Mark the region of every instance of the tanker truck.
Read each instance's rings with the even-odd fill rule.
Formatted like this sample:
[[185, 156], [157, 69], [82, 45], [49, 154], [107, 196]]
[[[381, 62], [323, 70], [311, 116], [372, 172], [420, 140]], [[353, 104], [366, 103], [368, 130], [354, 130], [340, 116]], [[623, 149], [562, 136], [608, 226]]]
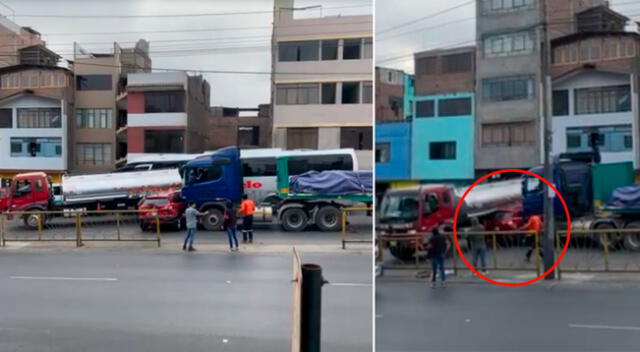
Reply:
[[[433, 184], [427, 184], [414, 187], [389, 190], [384, 196], [379, 210], [377, 230], [382, 235], [391, 237], [389, 248], [392, 255], [400, 260], [411, 260], [415, 254], [415, 241], [393, 241], [393, 237], [420, 234], [420, 245], [428, 241], [429, 233], [436, 227], [452, 228], [455, 211], [457, 206], [468, 187], [455, 187], [451, 185]], [[460, 207], [457, 228], [469, 226], [470, 217], [479, 217], [482, 221], [501, 222], [500, 215], [505, 213], [514, 214], [521, 211], [522, 203], [522, 182], [519, 178], [510, 180], [483, 183], [472, 189], [464, 200]], [[521, 224], [509, 224], [514, 230]]]
[[[74, 211], [127, 209], [135, 209], [140, 199], [145, 196], [160, 192], [165, 192], [169, 189], [179, 189], [183, 182], [177, 169], [167, 170], [74, 176], [64, 176], [60, 185], [54, 185], [46, 174], [42, 172], [25, 173], [14, 176], [4, 201], [1, 204], [0, 212]], [[36, 229], [39, 221], [38, 216], [34, 213], [21, 215], [27, 228]], [[55, 196], [54, 187], [59, 187], [61, 196]]]

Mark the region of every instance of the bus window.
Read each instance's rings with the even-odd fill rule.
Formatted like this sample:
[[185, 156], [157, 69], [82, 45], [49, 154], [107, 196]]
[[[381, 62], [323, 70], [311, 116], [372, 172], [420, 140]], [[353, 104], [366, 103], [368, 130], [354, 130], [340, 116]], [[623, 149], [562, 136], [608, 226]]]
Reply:
[[257, 177], [276, 176], [276, 158], [248, 158], [243, 160], [242, 166], [243, 168], [243, 177]]
[[291, 157], [288, 162], [289, 174], [292, 175], [298, 175], [310, 171], [346, 170], [353, 170], [353, 161], [351, 155], [345, 154], [338, 155], [319, 155], [297, 156]]

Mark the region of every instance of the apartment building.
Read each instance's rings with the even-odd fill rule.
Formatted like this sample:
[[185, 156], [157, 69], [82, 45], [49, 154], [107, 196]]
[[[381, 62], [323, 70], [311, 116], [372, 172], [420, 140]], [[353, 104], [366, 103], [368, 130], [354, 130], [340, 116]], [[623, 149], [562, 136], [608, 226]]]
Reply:
[[373, 49], [372, 16], [348, 16], [299, 19], [294, 18], [294, 0], [274, 0], [272, 95], [273, 115], [273, 147], [291, 148], [322, 149], [355, 148], [357, 153], [360, 167], [367, 170], [373, 167], [372, 139], [373, 89]]
[[[57, 182], [68, 168], [70, 152], [68, 145], [71, 122], [68, 117], [72, 116], [74, 103], [73, 84], [73, 73], [69, 70], [55, 65], [60, 57], [41, 45], [31, 46], [28, 55], [17, 59], [24, 63], [0, 68], [0, 177], [5, 183], [18, 173], [37, 171], [45, 171]], [[37, 64], [45, 61], [48, 65]]]
[[208, 150], [213, 150], [229, 146], [238, 146], [242, 148], [270, 148], [272, 142], [271, 138], [272, 128], [272, 120], [270, 116], [271, 108], [269, 104], [263, 104], [256, 108], [211, 107], [211, 113], [208, 119], [207, 135], [208, 139]]
[[200, 153], [208, 147], [207, 120], [209, 116], [210, 88], [209, 83], [201, 76], [190, 76], [185, 72], [159, 72], [157, 73], [129, 73], [127, 77], [126, 94], [120, 101], [126, 100], [127, 111], [126, 132], [126, 153]]
[[546, 0], [546, 14], [543, 0], [483, 0], [477, 2], [476, 32], [478, 47], [476, 58], [476, 92], [477, 96], [475, 126], [476, 139], [475, 168], [479, 174], [506, 167], [529, 168], [542, 162], [541, 137], [542, 95], [541, 97], [543, 40], [541, 24], [546, 16], [550, 23], [549, 34], [552, 39], [572, 34], [579, 28], [575, 20], [575, 15], [591, 8], [606, 5], [605, 0], [576, 0], [556, 1]]
[[404, 71], [380, 67], [376, 67], [375, 70], [375, 122], [397, 121], [404, 120], [405, 116], [404, 106], [405, 86], [406, 75]]
[[553, 53], [552, 73], [553, 77], [553, 154], [588, 152], [592, 151], [592, 136], [596, 134], [602, 162], [633, 161], [637, 169], [640, 156], [638, 117], [639, 113], [640, 33], [624, 31], [628, 18], [604, 6], [599, 6], [576, 14], [577, 33], [554, 39], [552, 43]]
[[476, 47], [469, 46], [444, 50], [435, 50], [416, 53], [414, 57], [415, 74], [414, 81], [414, 96], [409, 99], [410, 109], [413, 116], [412, 122], [411, 155], [411, 171], [412, 179], [427, 182], [441, 181], [458, 182], [471, 180], [474, 176], [474, 134], [475, 96], [474, 92]]
[[133, 48], [122, 49], [116, 42], [112, 53], [95, 53], [87, 52], [78, 45], [74, 45], [74, 59], [71, 65], [75, 79], [75, 115], [71, 136], [72, 154], [73, 162], [70, 166], [71, 173], [88, 173], [107, 172], [114, 169], [118, 160], [122, 160], [126, 154], [127, 129], [123, 127], [127, 126], [125, 90], [127, 83], [127, 75], [136, 72], [151, 72], [151, 61], [149, 57], [149, 44], [141, 39]]

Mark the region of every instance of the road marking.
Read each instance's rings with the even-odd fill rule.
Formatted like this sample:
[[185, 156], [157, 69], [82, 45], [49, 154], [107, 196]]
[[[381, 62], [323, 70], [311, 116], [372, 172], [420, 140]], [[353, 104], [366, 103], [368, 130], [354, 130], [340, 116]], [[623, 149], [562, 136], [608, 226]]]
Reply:
[[619, 330], [636, 331], [640, 331], [640, 326], [620, 326], [602, 325], [598, 325], [578, 324], [569, 324], [568, 326], [571, 328], [576, 328], [597, 329]]
[[70, 281], [117, 281], [117, 278], [93, 278], [71, 277], [46, 277], [26, 276], [11, 276], [10, 279], [15, 280], [47, 280]]
[[354, 283], [330, 283], [327, 285], [332, 286], [353, 287], [371, 287], [372, 285], [373, 284]]

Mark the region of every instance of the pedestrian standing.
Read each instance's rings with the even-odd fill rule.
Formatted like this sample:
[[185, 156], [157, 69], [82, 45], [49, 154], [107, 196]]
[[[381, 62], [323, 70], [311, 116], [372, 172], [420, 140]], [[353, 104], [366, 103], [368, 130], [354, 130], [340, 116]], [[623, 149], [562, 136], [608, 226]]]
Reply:
[[227, 202], [224, 216], [224, 220], [223, 225], [227, 233], [231, 252], [232, 251], [238, 251], [238, 241], [236, 235], [237, 218], [236, 213], [233, 208], [233, 202]]
[[[535, 233], [528, 236], [529, 249], [526, 253], [526, 261], [529, 262], [532, 254], [536, 247], [536, 241], [540, 242], [540, 237], [542, 236], [542, 232], [543, 226], [542, 221], [539, 215], [531, 215], [528, 220], [527, 224], [522, 227], [521, 230], [531, 231]], [[540, 250], [540, 256], [544, 258], [544, 252]]]
[[241, 204], [240, 213], [243, 218], [242, 227], [243, 239], [243, 243], [253, 243], [253, 218], [255, 210], [255, 204], [253, 200], [249, 199], [248, 194], [243, 194]]
[[445, 237], [441, 234], [439, 229], [437, 227], [432, 230], [432, 235], [427, 246], [429, 255], [431, 259], [432, 267], [432, 274], [431, 287], [436, 288], [436, 282], [437, 274], [439, 271], [441, 278], [441, 286], [444, 287], [446, 279], [445, 276], [444, 262], [444, 258], [446, 251], [446, 241]]
[[182, 250], [195, 251], [195, 249], [193, 246], [195, 239], [197, 229], [198, 221], [198, 216], [202, 216], [206, 214], [199, 212], [196, 208], [196, 202], [190, 202], [186, 211], [185, 212], [187, 230], [187, 234], [185, 238]]
[[[481, 266], [481, 270], [483, 274], [487, 274], [486, 265], [486, 253], [487, 249], [485, 236], [478, 234], [471, 234], [470, 237], [470, 242], [473, 255], [473, 266], [477, 269], [478, 261], [480, 261]], [[483, 227], [477, 218], [473, 217], [471, 220], [471, 226], [469, 230], [473, 232], [481, 232], [485, 231], [484, 225]]]

